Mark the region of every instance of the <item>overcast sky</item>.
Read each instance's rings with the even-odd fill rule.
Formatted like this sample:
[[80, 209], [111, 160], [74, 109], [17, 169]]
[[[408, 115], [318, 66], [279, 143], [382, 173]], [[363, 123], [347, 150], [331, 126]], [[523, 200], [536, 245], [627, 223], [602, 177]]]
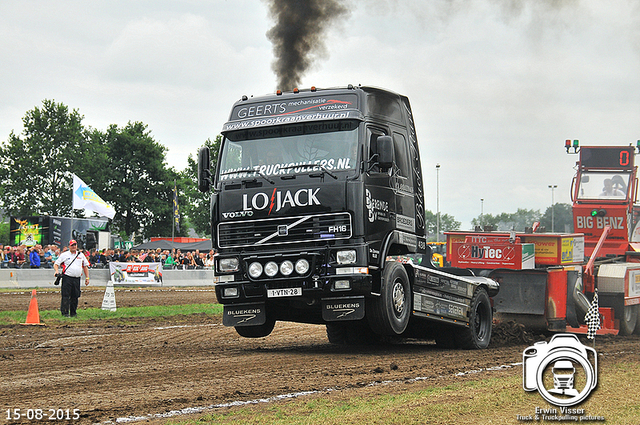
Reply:
[[[564, 139], [579, 139], [582, 145], [627, 145], [640, 139], [640, 2], [636, 0], [446, 0], [414, 1], [346, 0], [350, 13], [330, 28], [325, 37], [325, 53], [303, 77], [301, 87], [329, 87], [356, 84], [379, 86], [407, 95], [412, 103], [421, 151], [427, 208], [436, 212], [436, 163], [440, 164], [440, 212], [453, 215], [467, 229], [480, 212], [497, 214], [523, 208], [545, 211], [551, 204], [551, 185], [557, 185], [554, 201], [570, 203], [569, 191], [577, 157], [564, 153]], [[167, 163], [180, 171], [187, 166], [187, 155], [196, 153], [205, 140], [218, 135], [234, 101], [245, 95], [262, 95], [276, 90], [272, 46], [265, 34], [273, 24], [265, 2], [257, 0], [199, 1], [57, 1], [1, 0], [0, 5], [0, 140], [6, 141], [12, 130], [20, 134], [25, 113], [49, 98], [78, 110], [84, 117], [84, 124], [104, 131], [110, 124], [125, 125], [131, 120], [147, 124], [155, 140], [168, 148]]]

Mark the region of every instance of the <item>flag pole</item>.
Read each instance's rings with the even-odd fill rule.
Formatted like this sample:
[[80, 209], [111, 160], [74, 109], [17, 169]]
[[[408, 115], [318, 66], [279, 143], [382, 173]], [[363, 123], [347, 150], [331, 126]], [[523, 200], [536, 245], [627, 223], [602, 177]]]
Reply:
[[[70, 234], [69, 241], [73, 239], [73, 235], [74, 215], [74, 183], [73, 174], [72, 176], [72, 189], [71, 193], [72, 197], [72, 207], [70, 215], [71, 217]], [[61, 250], [62, 250], [63, 246], [60, 246]]]
[[176, 190], [176, 179], [174, 179], [174, 187], [172, 201], [172, 243], [175, 243], [175, 215], [175, 200], [177, 196]]

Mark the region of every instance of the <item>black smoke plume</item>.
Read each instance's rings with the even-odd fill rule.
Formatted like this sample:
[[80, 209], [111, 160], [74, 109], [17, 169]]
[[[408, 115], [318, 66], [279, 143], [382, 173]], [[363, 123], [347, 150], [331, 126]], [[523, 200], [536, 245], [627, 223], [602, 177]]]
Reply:
[[298, 87], [304, 74], [317, 59], [326, 55], [324, 39], [328, 27], [339, 19], [348, 15], [349, 11], [345, 5], [346, 1], [330, 0], [268, 0], [269, 12], [276, 24], [266, 33], [273, 46], [275, 58], [272, 67], [278, 79], [278, 89], [289, 90]]

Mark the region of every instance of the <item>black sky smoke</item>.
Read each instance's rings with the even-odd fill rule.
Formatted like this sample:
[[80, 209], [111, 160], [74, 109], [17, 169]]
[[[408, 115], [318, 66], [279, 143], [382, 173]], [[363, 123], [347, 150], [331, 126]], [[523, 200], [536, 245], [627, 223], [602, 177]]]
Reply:
[[326, 54], [324, 40], [327, 28], [339, 19], [348, 15], [349, 11], [345, 5], [346, 1], [328, 0], [268, 0], [270, 15], [276, 24], [266, 33], [273, 46], [275, 58], [272, 67], [278, 79], [277, 88], [283, 90], [290, 90], [299, 86], [303, 75], [310, 67], [316, 58]]

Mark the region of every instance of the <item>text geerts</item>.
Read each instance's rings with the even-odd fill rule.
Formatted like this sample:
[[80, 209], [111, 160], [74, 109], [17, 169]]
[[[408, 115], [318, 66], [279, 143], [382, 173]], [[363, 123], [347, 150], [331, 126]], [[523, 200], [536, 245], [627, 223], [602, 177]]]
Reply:
[[624, 229], [624, 217], [606, 217], [576, 216], [576, 227], [579, 229], [593, 229], [594, 227], [598, 229], [603, 229], [606, 225], [611, 226], [612, 229]]

